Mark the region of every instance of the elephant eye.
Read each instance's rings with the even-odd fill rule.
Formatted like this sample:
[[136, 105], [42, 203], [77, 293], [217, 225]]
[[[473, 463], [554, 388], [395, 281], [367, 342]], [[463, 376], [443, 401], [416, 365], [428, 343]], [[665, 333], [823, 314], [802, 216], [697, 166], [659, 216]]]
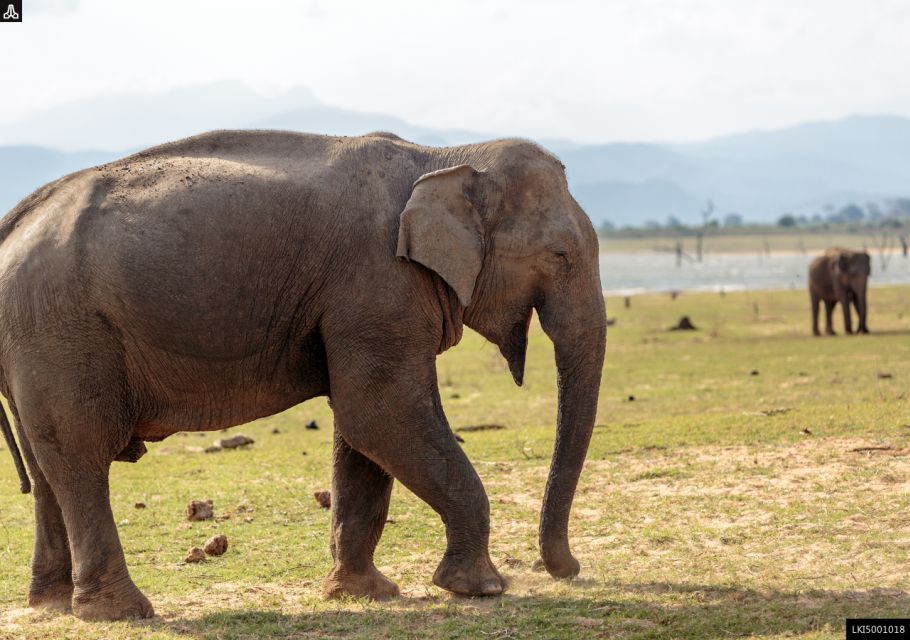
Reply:
[[567, 251], [559, 249], [552, 250], [553, 260], [561, 270], [565, 270], [569, 269], [571, 265], [571, 261]]

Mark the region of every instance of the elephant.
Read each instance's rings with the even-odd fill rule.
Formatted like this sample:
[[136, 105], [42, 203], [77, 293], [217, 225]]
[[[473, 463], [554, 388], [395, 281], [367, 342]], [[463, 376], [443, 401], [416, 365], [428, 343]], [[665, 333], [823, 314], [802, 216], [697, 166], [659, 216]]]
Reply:
[[841, 248], [831, 248], [811, 262], [808, 276], [812, 313], [812, 329], [814, 335], [819, 336], [818, 321], [820, 302], [824, 301], [826, 317], [826, 334], [835, 335], [832, 324], [832, 316], [835, 306], [839, 301], [843, 311], [845, 332], [849, 334], [853, 333], [850, 305], [855, 306], [859, 320], [858, 333], [869, 333], [867, 326], [867, 289], [868, 279], [871, 274], [870, 255], [865, 252], [859, 252]]
[[[388, 598], [400, 592], [375, 566], [372, 558], [386, 520], [394, 478], [437, 511], [445, 526], [447, 547], [431, 580], [449, 592], [474, 596], [500, 595], [506, 584], [489, 557], [490, 505], [480, 478], [454, 437], [441, 405], [435, 357], [459, 342], [466, 325], [497, 346], [517, 386], [523, 381], [529, 324], [535, 309], [543, 330], [554, 344], [558, 394], [555, 443], [540, 514], [539, 543], [543, 564], [554, 578], [574, 577], [580, 568], [568, 545], [568, 518], [595, 421], [606, 340], [606, 317], [598, 264], [598, 238], [588, 217], [569, 192], [563, 164], [532, 141], [509, 139], [443, 148], [420, 146], [385, 132], [347, 137], [272, 131], [218, 131], [157, 146], [102, 166], [79, 171], [42, 187], [19, 203], [0, 223], [0, 390], [7, 399], [21, 448], [11, 447], [25, 493], [34, 484], [36, 534], [28, 596], [30, 605], [66, 609], [86, 620], [154, 616], [152, 605], [130, 578], [109, 501], [109, 468], [114, 460], [137, 461], [152, 442], [182, 431], [212, 431], [271, 415], [316, 396], [327, 396], [334, 416], [330, 547], [334, 565], [323, 584], [324, 594]], [[15, 445], [9, 420], [1, 410], [4, 434]]]

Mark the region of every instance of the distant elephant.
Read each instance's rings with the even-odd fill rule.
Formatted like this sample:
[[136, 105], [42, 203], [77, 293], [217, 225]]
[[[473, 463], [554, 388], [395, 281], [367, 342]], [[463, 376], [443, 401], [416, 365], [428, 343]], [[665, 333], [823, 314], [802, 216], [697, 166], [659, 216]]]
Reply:
[[809, 288], [812, 311], [812, 327], [814, 335], [820, 335], [818, 321], [820, 301], [824, 301], [826, 316], [826, 334], [835, 335], [832, 324], [832, 316], [835, 305], [839, 302], [842, 306], [845, 330], [848, 334], [853, 333], [850, 305], [855, 306], [859, 319], [858, 332], [868, 334], [867, 321], [867, 285], [871, 270], [869, 253], [839, 248], [832, 248], [813, 260], [809, 268]]
[[[222, 131], [170, 143], [60, 179], [28, 196], [0, 222], [0, 390], [8, 400], [35, 491], [36, 535], [29, 604], [67, 608], [86, 620], [152, 616], [154, 609], [129, 576], [109, 502], [108, 469], [113, 460], [136, 461], [145, 451], [144, 441], [158, 441], [177, 432], [223, 429], [281, 411], [315, 396], [328, 396], [335, 415], [331, 549], [335, 564], [323, 587], [328, 595], [394, 596], [399, 588], [376, 569], [372, 557], [385, 523], [394, 477], [442, 515], [448, 547], [433, 577], [434, 584], [461, 595], [501, 594], [505, 583], [489, 558], [489, 503], [481, 481], [451, 432], [438, 393], [436, 356], [459, 342], [465, 324], [498, 346], [517, 384], [522, 384], [529, 323], [536, 308], [543, 329], [554, 342], [559, 390], [556, 443], [540, 516], [540, 550], [545, 567], [554, 577], [571, 577], [580, 571], [567, 537], [569, 512], [594, 425], [605, 346], [605, 314], [598, 263], [598, 241], [591, 222], [570, 194], [561, 162], [533, 143], [513, 139], [447, 148], [420, 147], [387, 133], [342, 137], [261, 131]], [[1, 421], [27, 493], [30, 484], [4, 414]]]

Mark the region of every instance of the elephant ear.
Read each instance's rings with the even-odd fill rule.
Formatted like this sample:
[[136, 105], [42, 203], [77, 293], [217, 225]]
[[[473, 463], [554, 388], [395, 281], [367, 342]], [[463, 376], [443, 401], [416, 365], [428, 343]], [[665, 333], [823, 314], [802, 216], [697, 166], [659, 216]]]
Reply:
[[462, 306], [467, 307], [471, 301], [476, 280], [481, 269], [483, 256], [483, 229], [480, 214], [467, 195], [478, 172], [468, 165], [459, 165], [423, 175], [414, 183], [411, 195], [401, 215], [396, 256], [401, 259], [417, 262], [438, 274], [455, 292]]
[[838, 258], [837, 265], [839, 272], [846, 274], [849, 270], [850, 264], [850, 260], [848, 256], [842, 253]]

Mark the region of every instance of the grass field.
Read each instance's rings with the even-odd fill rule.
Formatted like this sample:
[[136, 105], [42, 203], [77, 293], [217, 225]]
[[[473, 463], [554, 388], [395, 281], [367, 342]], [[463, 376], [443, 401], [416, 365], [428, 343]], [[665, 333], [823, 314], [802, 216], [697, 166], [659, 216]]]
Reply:
[[[720, 232], [709, 230], [704, 240], [704, 251], [708, 253], [737, 253], [794, 252], [819, 253], [830, 247], [837, 246], [878, 252], [880, 246], [887, 246], [890, 253], [900, 255], [901, 247], [895, 236], [884, 242], [880, 232], [875, 236], [862, 232], [848, 233], [844, 231], [801, 230], [774, 230], [767, 233], [737, 233], [728, 229]], [[657, 232], [637, 232], [633, 235], [622, 232], [609, 232], [600, 240], [602, 250], [613, 252], [651, 252], [655, 250], [672, 250], [677, 242], [681, 242], [685, 252], [691, 256], [696, 254], [696, 237]]]
[[[323, 601], [319, 584], [331, 567], [328, 540], [329, 512], [318, 507], [312, 493], [330, 487], [331, 416], [324, 399], [311, 401], [280, 415], [230, 430], [256, 438], [252, 448], [206, 455], [200, 449], [222, 434], [176, 436], [156, 445], [138, 464], [114, 464], [111, 496], [133, 578], [155, 604], [159, 617], [135, 623], [87, 624], [67, 615], [33, 612], [24, 606], [33, 531], [31, 497], [19, 495], [9, 452], [0, 452], [0, 638], [585, 638], [843, 638], [845, 617], [895, 617], [910, 610], [910, 287], [870, 290], [870, 336], [815, 338], [810, 336], [808, 300], [803, 292], [774, 292], [635, 297], [630, 308], [609, 300], [610, 329], [597, 427], [574, 506], [570, 536], [583, 573], [575, 580], [561, 583], [533, 570], [539, 507], [552, 445], [556, 401], [551, 347], [535, 322], [532, 329], [525, 388], [515, 388], [496, 349], [472, 334], [438, 361], [442, 396], [453, 429], [493, 423], [505, 429], [462, 432], [464, 446], [488, 489], [492, 508], [492, 557], [511, 584], [505, 597], [490, 599], [457, 599], [432, 586], [430, 578], [444, 548], [443, 528], [436, 514], [397, 484], [388, 524], [377, 553], [377, 565], [400, 585], [404, 596], [392, 602]], [[188, 548], [221, 531], [231, 544], [225, 555], [194, 566], [182, 563]], [[190, 499], [213, 499], [216, 521], [185, 522], [184, 507]], [[683, 313], [691, 316], [698, 332], [665, 332]], [[317, 419], [319, 431], [303, 429], [309, 419]]]

